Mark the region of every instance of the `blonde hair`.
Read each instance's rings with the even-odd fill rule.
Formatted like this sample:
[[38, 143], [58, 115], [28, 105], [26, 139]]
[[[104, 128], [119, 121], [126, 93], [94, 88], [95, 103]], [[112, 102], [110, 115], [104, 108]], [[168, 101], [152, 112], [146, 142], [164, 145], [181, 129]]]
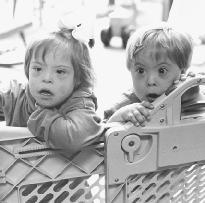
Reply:
[[41, 56], [44, 60], [45, 55], [49, 52], [55, 52], [55, 49], [57, 49], [61, 47], [68, 51], [68, 57], [69, 55], [71, 57], [71, 61], [74, 68], [74, 76], [77, 84], [76, 88], [83, 87], [89, 87], [93, 88], [95, 79], [94, 75], [94, 71], [91, 62], [89, 51], [87, 45], [80, 41], [73, 38], [72, 34], [72, 30], [64, 29], [59, 30], [59, 31], [51, 33], [50, 34], [35, 40], [29, 44], [26, 51], [24, 68], [26, 77], [29, 79], [29, 68], [32, 57], [36, 57], [37, 54], [39, 54], [39, 50], [41, 50], [42, 56]]
[[[139, 51], [145, 48], [153, 47], [153, 46], [157, 48], [163, 48], [166, 52], [170, 60], [177, 64], [179, 68], [183, 71], [186, 71], [190, 64], [190, 61], [192, 57], [193, 49], [193, 45], [191, 37], [186, 33], [181, 31], [176, 30], [171, 26], [164, 22], [163, 23], [159, 23], [158, 25], [147, 26], [135, 31], [131, 36], [128, 42], [126, 49], [126, 64], [128, 69], [130, 69], [135, 61], [136, 56]], [[159, 57], [159, 53], [156, 52], [155, 57]]]

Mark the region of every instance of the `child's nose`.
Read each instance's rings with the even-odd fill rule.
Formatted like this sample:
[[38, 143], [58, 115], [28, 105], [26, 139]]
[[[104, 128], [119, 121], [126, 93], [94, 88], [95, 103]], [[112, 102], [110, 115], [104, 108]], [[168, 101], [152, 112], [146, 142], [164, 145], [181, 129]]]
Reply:
[[149, 76], [148, 74], [147, 81], [147, 85], [150, 86], [156, 86], [156, 76], [154, 74], [150, 74]]
[[52, 83], [53, 82], [52, 73], [48, 71], [46, 71], [43, 76], [43, 82], [48, 83]]

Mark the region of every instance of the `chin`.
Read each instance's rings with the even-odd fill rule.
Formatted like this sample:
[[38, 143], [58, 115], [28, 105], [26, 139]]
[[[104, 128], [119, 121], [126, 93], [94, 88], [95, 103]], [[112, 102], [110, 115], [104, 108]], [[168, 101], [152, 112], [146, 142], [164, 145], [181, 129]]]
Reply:
[[44, 103], [40, 102], [39, 103], [37, 102], [38, 105], [44, 108], [51, 108], [57, 106], [54, 104], [50, 104], [46, 103], [42, 102]]

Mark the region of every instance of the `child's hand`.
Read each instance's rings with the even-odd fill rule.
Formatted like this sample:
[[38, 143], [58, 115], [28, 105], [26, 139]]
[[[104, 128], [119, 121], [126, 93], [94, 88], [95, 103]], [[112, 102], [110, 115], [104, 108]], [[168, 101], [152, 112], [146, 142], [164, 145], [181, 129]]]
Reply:
[[145, 125], [145, 121], [149, 121], [150, 119], [150, 109], [151, 111], [154, 107], [150, 102], [144, 101], [140, 103], [136, 103], [125, 106], [116, 111], [109, 120], [109, 122], [127, 122], [129, 121], [133, 123], [134, 125], [139, 126], [139, 125], [143, 126]]

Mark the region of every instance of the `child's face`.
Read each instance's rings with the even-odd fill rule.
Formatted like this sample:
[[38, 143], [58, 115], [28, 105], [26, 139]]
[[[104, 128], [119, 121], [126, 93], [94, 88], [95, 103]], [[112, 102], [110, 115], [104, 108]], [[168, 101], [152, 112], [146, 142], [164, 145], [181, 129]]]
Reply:
[[147, 101], [152, 102], [158, 97], [164, 93], [173, 83], [173, 81], [179, 79], [181, 72], [180, 68], [173, 62], [168, 58], [166, 51], [162, 48], [158, 48], [152, 46], [143, 49], [138, 52], [136, 58], [135, 56], [135, 61], [134, 65], [130, 69], [133, 82], [133, 85], [136, 96], [142, 101]]
[[44, 51], [40, 49], [36, 57], [33, 56], [30, 63], [29, 72], [29, 85], [30, 91], [32, 95], [40, 106], [47, 107], [54, 107], [60, 104], [67, 98], [72, 94], [75, 85], [74, 76], [74, 67], [72, 66], [71, 59], [68, 55], [65, 49], [59, 47], [53, 50], [50, 50], [46, 53], [44, 59], [42, 56]]

